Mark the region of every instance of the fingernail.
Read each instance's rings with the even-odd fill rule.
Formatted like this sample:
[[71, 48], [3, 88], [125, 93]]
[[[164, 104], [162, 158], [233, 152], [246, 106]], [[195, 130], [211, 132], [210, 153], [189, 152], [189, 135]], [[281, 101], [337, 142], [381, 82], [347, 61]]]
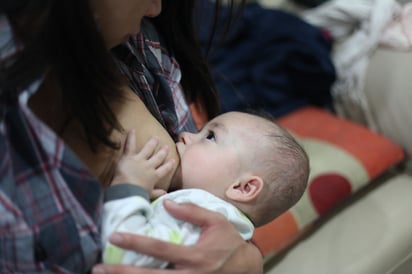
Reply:
[[120, 235], [116, 233], [115, 233], [111, 235], [110, 238], [110, 242], [114, 244], [121, 244], [123, 241], [123, 237]]
[[174, 207], [174, 208], [178, 207], [179, 204], [171, 200], [167, 199], [164, 200], [164, 204], [165, 204], [169, 207]]
[[97, 266], [98, 267], [94, 267], [92, 270], [92, 274], [104, 274], [106, 273], [104, 269], [104, 268]]

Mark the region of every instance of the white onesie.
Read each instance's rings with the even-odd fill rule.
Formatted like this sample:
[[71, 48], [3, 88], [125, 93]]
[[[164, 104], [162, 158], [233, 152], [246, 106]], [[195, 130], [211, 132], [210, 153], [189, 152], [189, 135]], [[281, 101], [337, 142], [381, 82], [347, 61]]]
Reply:
[[254, 227], [251, 221], [239, 210], [234, 206], [223, 200], [203, 190], [197, 189], [187, 189], [175, 191], [162, 196], [152, 203], [149, 202], [147, 193], [139, 187], [139, 194], [123, 198], [115, 198], [105, 202], [103, 216], [103, 262], [113, 264], [125, 264], [156, 268], [165, 268], [169, 263], [148, 256], [131, 251], [121, 249], [109, 243], [108, 238], [113, 232], [125, 232], [138, 234], [152, 237], [177, 244], [190, 245], [196, 243], [201, 232], [200, 228], [192, 224], [176, 219], [167, 212], [163, 206], [163, 199], [169, 199], [179, 203], [192, 203], [212, 211], [220, 213], [226, 217], [234, 226], [245, 240], [249, 239], [253, 236]]

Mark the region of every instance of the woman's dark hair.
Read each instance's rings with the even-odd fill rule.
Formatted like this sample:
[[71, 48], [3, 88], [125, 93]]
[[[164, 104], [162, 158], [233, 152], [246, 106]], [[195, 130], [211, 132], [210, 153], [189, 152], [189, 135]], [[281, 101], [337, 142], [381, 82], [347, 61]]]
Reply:
[[[66, 114], [81, 124], [90, 148], [95, 149], [97, 144], [101, 143], [113, 148], [119, 147], [108, 138], [113, 129], [122, 130], [108, 103], [113, 100], [118, 100], [122, 81], [119, 71], [104, 43], [95, 23], [89, 1], [85, 0], [1, 0], [0, 5], [0, 13], [6, 14], [13, 27], [17, 43], [22, 43], [25, 47], [0, 65], [0, 100], [16, 100], [18, 92], [44, 75], [48, 71], [52, 72], [60, 86]], [[152, 20], [170, 48], [174, 52], [182, 70], [182, 85], [188, 102], [201, 102], [205, 107], [209, 119], [219, 113], [216, 89], [207, 63], [201, 51], [193, 25], [194, 0], [180, 0], [176, 1], [162, 0], [163, 10], [160, 16]], [[216, 0], [217, 10], [222, 1]]]
[[[157, 29], [166, 42], [167, 46], [172, 50], [181, 68], [182, 74], [182, 78], [181, 83], [186, 97], [189, 102], [202, 102], [208, 118], [211, 119], [219, 113], [218, 97], [216, 87], [208, 64], [199, 44], [196, 31], [194, 24], [195, 22], [193, 16], [197, 1], [191, 0], [180, 0], [176, 1], [162, 0], [162, 12], [159, 16], [152, 19]], [[222, 4], [222, 0], [215, 0], [215, 23], [219, 14], [219, 9]], [[231, 10], [235, 7], [234, 0], [229, 0], [229, 6]], [[213, 41], [214, 26], [212, 26], [210, 41]], [[236, 1], [240, 3], [239, 7], [241, 7], [244, 1]]]
[[18, 43], [23, 44], [24, 48], [0, 65], [0, 100], [16, 98], [18, 92], [49, 71], [53, 73], [61, 88], [63, 104], [69, 117], [80, 122], [85, 132], [87, 141], [92, 149], [96, 149], [96, 143], [102, 143], [116, 149], [117, 145], [109, 139], [110, 134], [114, 128], [121, 130], [121, 127], [108, 104], [109, 101], [119, 98], [121, 82], [121, 77], [118, 69], [104, 43], [103, 39], [97, 29], [89, 2], [84, 0], [13, 0], [4, 2], [0, 7], [0, 11], [6, 15], [11, 23]]

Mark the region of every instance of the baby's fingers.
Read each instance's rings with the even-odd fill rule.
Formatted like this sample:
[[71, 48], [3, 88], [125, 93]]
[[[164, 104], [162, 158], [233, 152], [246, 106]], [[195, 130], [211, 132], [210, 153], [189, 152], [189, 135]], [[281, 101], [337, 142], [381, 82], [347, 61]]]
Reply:
[[148, 159], [151, 165], [156, 168], [160, 166], [166, 159], [169, 153], [169, 149], [168, 146], [164, 146], [156, 152]]
[[149, 160], [151, 164], [155, 169], [158, 176], [161, 177], [165, 176], [168, 173], [173, 169], [175, 161], [174, 159], [171, 159], [167, 161], [167, 157], [169, 153], [169, 146], [165, 146], [160, 149], [160, 150], [153, 154], [153, 155]]
[[157, 173], [159, 177], [163, 177], [170, 172], [173, 168], [175, 164], [175, 160], [174, 159], [170, 159], [162, 164], [156, 169], [156, 173]]
[[159, 139], [156, 137], [152, 137], [147, 141], [139, 153], [139, 154], [143, 159], [147, 159], [146, 160], [151, 158], [155, 152], [157, 146], [159, 142]]

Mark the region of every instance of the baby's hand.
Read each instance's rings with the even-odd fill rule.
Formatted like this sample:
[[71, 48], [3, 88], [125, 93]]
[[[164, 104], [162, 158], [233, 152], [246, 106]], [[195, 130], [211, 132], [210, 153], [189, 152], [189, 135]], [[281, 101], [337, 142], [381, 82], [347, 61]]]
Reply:
[[112, 185], [123, 183], [131, 183], [143, 187], [150, 193], [151, 193], [155, 185], [172, 170], [174, 163], [173, 159], [166, 161], [169, 151], [169, 147], [165, 146], [156, 151], [159, 140], [155, 137], [150, 139], [143, 147], [140, 151], [137, 150], [136, 145], [135, 130], [131, 130], [128, 134], [125, 144], [124, 151], [118, 163], [112, 183]]

